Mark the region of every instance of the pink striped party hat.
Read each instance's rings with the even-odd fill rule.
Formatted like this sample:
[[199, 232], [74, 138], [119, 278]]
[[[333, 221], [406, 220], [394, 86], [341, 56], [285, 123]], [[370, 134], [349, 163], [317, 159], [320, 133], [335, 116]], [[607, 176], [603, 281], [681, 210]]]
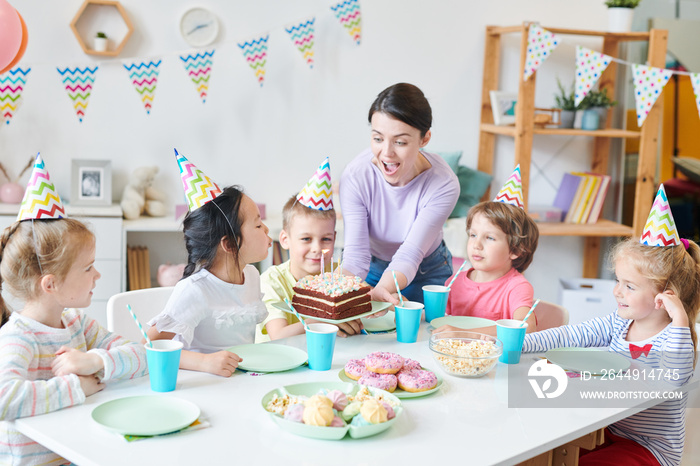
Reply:
[[175, 149], [175, 153], [181, 176], [184, 192], [188, 203], [189, 211], [193, 211], [219, 196], [222, 191], [217, 184], [213, 181], [194, 165], [190, 162]]
[[675, 223], [665, 191], [663, 184], [661, 184], [654, 201], [639, 243], [650, 246], [677, 246], [681, 244], [680, 238], [677, 231]]
[[43, 160], [39, 154], [37, 154], [34, 165], [20, 208], [17, 219], [19, 221], [34, 219], [38, 220], [43, 219], [57, 219], [66, 217], [64, 206], [56, 190], [54, 185], [51, 181]]
[[314, 174], [302, 190], [297, 196], [297, 200], [303, 205], [314, 210], [329, 210], [333, 209], [331, 178], [329, 159], [328, 156], [318, 168]]
[[522, 186], [520, 169], [520, 165], [518, 164], [513, 172], [494, 199], [495, 202], [502, 202], [524, 209], [524, 205], [522, 191]]

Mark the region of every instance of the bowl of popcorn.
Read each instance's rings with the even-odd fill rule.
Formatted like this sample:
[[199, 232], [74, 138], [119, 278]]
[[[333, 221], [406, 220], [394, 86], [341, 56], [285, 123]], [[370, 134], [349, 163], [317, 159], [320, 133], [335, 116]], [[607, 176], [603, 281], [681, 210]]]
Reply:
[[443, 370], [450, 375], [473, 378], [482, 377], [493, 369], [503, 351], [502, 342], [495, 337], [479, 333], [467, 331], [450, 331], [431, 334], [429, 346], [434, 358]]

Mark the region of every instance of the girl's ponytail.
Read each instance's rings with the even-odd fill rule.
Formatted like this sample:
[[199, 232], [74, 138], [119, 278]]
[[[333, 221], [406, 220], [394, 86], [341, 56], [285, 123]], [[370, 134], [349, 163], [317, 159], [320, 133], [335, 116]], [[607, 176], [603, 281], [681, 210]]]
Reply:
[[[0, 264], [3, 258], [5, 247], [9, 239], [16, 230], [19, 225], [19, 222], [16, 222], [11, 225], [5, 229], [0, 239]], [[1, 327], [9, 320], [10, 314], [10, 310], [4, 300], [0, 293], [0, 327]], [[2, 277], [0, 274], [0, 292], [2, 291]]]

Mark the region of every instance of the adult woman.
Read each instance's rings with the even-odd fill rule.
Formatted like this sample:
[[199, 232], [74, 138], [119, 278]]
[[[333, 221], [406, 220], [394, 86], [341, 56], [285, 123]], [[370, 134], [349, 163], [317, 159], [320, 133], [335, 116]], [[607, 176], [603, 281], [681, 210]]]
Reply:
[[371, 147], [360, 154], [347, 166], [341, 177], [340, 196], [344, 221], [344, 241], [343, 266], [348, 272], [364, 277], [374, 288], [371, 293], [372, 299], [398, 304], [392, 270], [396, 272], [396, 278], [404, 296], [409, 300], [423, 302], [422, 286], [429, 284], [443, 284], [453, 273], [451, 255], [442, 240], [442, 226], [457, 202], [460, 189], [456, 176], [441, 157], [421, 150], [431, 139], [432, 110], [422, 91], [412, 84], [398, 83], [382, 91], [371, 106], [368, 117], [371, 127]]

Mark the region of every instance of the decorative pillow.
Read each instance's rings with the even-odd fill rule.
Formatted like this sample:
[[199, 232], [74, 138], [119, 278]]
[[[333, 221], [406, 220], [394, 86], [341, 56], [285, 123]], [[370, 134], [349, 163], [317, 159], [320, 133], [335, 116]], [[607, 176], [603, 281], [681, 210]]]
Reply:
[[489, 187], [493, 177], [488, 174], [465, 166], [459, 165], [456, 171], [460, 186], [460, 195], [456, 205], [449, 217], [449, 218], [466, 217], [469, 209], [474, 205], [480, 202], [481, 198]]
[[463, 151], [454, 151], [450, 152], [434, 152], [441, 156], [447, 163], [456, 175], [458, 169], [459, 161], [462, 155]]

